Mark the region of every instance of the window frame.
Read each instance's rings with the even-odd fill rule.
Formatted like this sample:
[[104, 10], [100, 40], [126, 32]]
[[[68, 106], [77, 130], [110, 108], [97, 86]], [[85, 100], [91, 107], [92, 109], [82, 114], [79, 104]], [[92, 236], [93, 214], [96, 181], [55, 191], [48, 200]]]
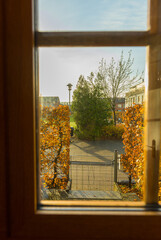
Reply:
[[[155, 198], [156, 194], [152, 189], [147, 187], [145, 198], [145, 203], [118, 203], [117, 205], [112, 202], [104, 202], [102, 203], [97, 201], [85, 203], [82, 209], [79, 207], [83, 204], [78, 201], [74, 203], [76, 208], [73, 210], [71, 202], [54, 202], [55, 209], [51, 205], [37, 209], [37, 184], [36, 173], [37, 169], [36, 160], [36, 138], [35, 93], [35, 77], [38, 73], [38, 70], [35, 74], [35, 64], [38, 67], [36, 58], [37, 54], [37, 46], [53, 46], [54, 40], [57, 46], [79, 46], [112, 46], [136, 46], [136, 44], [141, 44], [149, 46], [149, 52], [153, 48], [154, 42], [159, 41], [160, 37], [158, 30], [159, 13], [155, 15], [157, 17], [151, 19], [151, 26], [150, 30], [143, 32], [117, 32], [67, 33], [35, 33], [35, 29], [33, 23], [33, 7], [34, 1], [30, 0], [15, 0], [17, 1], [8, 0], [1, 5], [3, 9], [4, 27], [3, 34], [5, 41], [3, 42], [4, 50], [3, 54], [4, 66], [3, 86], [4, 94], [1, 98], [4, 103], [3, 111], [4, 115], [0, 122], [5, 123], [5, 144], [3, 160], [4, 165], [3, 168], [5, 174], [4, 178], [6, 183], [5, 191], [0, 189], [5, 203], [3, 205], [7, 204], [5, 215], [7, 219], [4, 224], [6, 233], [6, 238], [13, 239], [23, 239], [29, 237], [35, 239], [46, 239], [50, 238], [61, 239], [70, 237], [70, 239], [103, 239], [108, 237], [110, 239], [147, 239], [160, 239], [160, 234], [161, 214]], [[157, 13], [159, 8], [161, 14], [161, 0], [153, 0], [153, 6], [150, 0], [151, 11]], [[147, 176], [151, 168], [156, 170], [156, 164], [152, 164], [148, 159]], [[154, 183], [157, 188], [156, 178]], [[36, 47], [34, 44], [34, 38], [36, 41]], [[61, 39], [65, 39], [65, 43], [61, 41]], [[92, 40], [97, 38], [96, 42]], [[155, 64], [154, 60], [151, 65]]]

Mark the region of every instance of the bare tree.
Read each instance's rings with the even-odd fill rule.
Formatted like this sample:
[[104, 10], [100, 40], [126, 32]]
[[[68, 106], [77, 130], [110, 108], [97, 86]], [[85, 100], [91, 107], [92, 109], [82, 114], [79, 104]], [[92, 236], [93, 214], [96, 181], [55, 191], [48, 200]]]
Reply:
[[127, 59], [124, 59], [124, 55], [122, 50], [122, 52], [120, 58], [117, 62], [112, 58], [110, 63], [107, 65], [105, 60], [103, 58], [99, 64], [99, 72], [102, 77], [106, 82], [107, 83], [108, 95], [110, 97], [111, 109], [113, 113], [114, 123], [116, 126], [116, 101], [118, 97], [123, 97], [126, 91], [128, 91], [131, 86], [133, 86], [143, 79], [143, 71], [140, 75], [138, 71], [137, 70], [135, 74], [133, 69], [132, 69], [134, 61], [134, 59], [131, 55], [131, 51], [129, 51]]

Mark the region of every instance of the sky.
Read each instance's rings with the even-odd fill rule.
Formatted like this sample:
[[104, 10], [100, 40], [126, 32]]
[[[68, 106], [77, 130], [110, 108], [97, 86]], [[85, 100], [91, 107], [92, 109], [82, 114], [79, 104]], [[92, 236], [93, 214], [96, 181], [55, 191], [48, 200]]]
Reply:
[[[147, 0], [78, 0], [39, 0], [39, 31], [106, 31], [147, 30]], [[132, 50], [132, 56], [134, 59], [133, 72], [139, 70], [141, 73], [145, 68], [145, 57], [146, 49], [143, 47], [101, 47], [93, 48], [95, 47], [69, 48], [53, 48], [39, 48], [39, 64], [40, 94], [43, 96], [59, 96], [61, 102], [68, 101], [68, 89], [66, 85], [71, 82], [73, 86], [72, 93], [75, 88], [79, 77], [82, 73], [86, 78], [91, 72], [96, 72], [100, 61], [103, 57], [108, 64], [113, 56], [117, 62], [123, 49], [125, 59], [126, 59], [130, 50]]]

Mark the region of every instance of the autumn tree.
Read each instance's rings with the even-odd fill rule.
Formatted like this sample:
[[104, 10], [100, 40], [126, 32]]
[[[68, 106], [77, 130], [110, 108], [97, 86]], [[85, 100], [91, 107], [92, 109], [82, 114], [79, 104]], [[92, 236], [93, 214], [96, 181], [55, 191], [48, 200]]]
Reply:
[[139, 104], [138, 104], [131, 107], [125, 109], [125, 114], [123, 118], [124, 126], [123, 141], [125, 152], [126, 153], [121, 155], [121, 162], [125, 170], [129, 175], [129, 185], [131, 188], [131, 178], [135, 179], [137, 185], [140, 190], [142, 191], [143, 187], [143, 180], [144, 166], [143, 145], [143, 106]]
[[40, 133], [40, 156], [41, 178], [47, 188], [64, 189], [68, 181], [69, 169], [69, 156], [70, 134], [69, 116], [70, 112], [68, 106], [61, 106], [57, 107], [43, 107], [41, 110]]
[[73, 97], [72, 108], [73, 116], [77, 126], [77, 128], [79, 132], [83, 137], [95, 139], [95, 138], [100, 136], [101, 131], [102, 127], [108, 124], [108, 120], [111, 115], [110, 109], [109, 102], [107, 95], [106, 83], [100, 74], [98, 72], [97, 74], [91, 73], [87, 78], [86, 80], [85, 77], [81, 75], [79, 78], [75, 91], [73, 93]]
[[128, 58], [126, 60], [124, 57], [123, 50], [122, 52], [119, 60], [117, 62], [112, 56], [112, 58], [109, 64], [107, 64], [105, 59], [102, 59], [100, 63], [99, 64], [99, 68], [98, 72], [106, 82], [107, 83], [108, 95], [110, 98], [110, 103], [113, 114], [114, 123], [116, 126], [116, 102], [117, 98], [123, 96], [124, 93], [129, 90], [129, 88], [137, 83], [143, 79], [143, 73], [139, 74], [139, 72], [134, 73], [133, 69], [134, 59], [131, 55], [131, 50], [128, 54]]

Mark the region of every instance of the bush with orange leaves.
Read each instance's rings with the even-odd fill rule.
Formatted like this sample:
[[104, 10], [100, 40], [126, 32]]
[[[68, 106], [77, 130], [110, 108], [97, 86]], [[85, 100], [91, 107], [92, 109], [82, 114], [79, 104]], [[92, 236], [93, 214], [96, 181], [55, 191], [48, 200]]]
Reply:
[[124, 126], [123, 140], [125, 152], [126, 153], [121, 155], [121, 162], [125, 170], [129, 175], [129, 185], [131, 188], [131, 179], [135, 179], [137, 188], [142, 192], [143, 190], [143, 183], [144, 165], [143, 144], [143, 114], [144, 112], [143, 105], [137, 104], [132, 107], [127, 108], [125, 109], [125, 113], [123, 118]]
[[41, 109], [40, 132], [40, 171], [41, 181], [46, 187], [50, 188], [61, 189], [65, 189], [68, 181], [69, 171], [69, 157], [70, 135], [70, 126], [69, 119], [70, 111], [68, 106], [61, 106], [61, 105], [55, 108], [53, 107], [44, 107]]

